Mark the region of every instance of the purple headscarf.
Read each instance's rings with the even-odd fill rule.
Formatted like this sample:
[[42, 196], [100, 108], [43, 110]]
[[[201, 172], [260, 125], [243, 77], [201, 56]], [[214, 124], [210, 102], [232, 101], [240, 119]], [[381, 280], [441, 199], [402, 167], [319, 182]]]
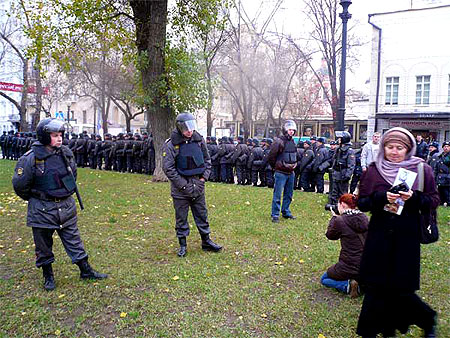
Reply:
[[[395, 127], [388, 130], [382, 137], [380, 143], [379, 153], [375, 162], [376, 167], [384, 180], [393, 185], [399, 169], [402, 168], [415, 172], [417, 172], [417, 168], [419, 163], [423, 162], [423, 159], [413, 156], [416, 152], [416, 143], [413, 135], [407, 130], [403, 128], [399, 127]], [[387, 135], [394, 131], [401, 132], [405, 134], [411, 141], [411, 148], [406, 154], [405, 158], [402, 162], [396, 163], [391, 162], [385, 159], [384, 145], [385, 146]], [[412, 189], [417, 189], [418, 184], [416, 179], [413, 185]]]

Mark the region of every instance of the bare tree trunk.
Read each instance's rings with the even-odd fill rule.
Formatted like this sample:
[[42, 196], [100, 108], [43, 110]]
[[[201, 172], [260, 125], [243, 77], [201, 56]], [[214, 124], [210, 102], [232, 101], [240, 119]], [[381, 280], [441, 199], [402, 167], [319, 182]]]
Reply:
[[208, 68], [208, 63], [205, 59], [205, 63], [207, 67], [206, 69], [207, 81], [208, 98], [207, 107], [207, 136], [211, 136], [212, 128], [213, 124], [212, 113], [213, 99], [213, 95], [214, 95], [212, 86], [211, 71], [209, 66]]
[[20, 131], [28, 131], [29, 127], [28, 123], [26, 119], [27, 106], [28, 92], [28, 61], [26, 58], [24, 63], [23, 61], [23, 80], [22, 95], [21, 99], [19, 112], [20, 118]]
[[148, 119], [153, 136], [155, 148], [156, 167], [153, 178], [154, 181], [167, 181], [167, 178], [162, 170], [162, 150], [165, 140], [169, 137], [171, 128], [173, 127], [174, 117], [167, 106], [163, 106], [162, 102], [167, 102], [167, 100], [162, 100], [166, 97], [167, 91], [159, 89], [160, 82], [164, 80], [165, 68], [165, 59], [164, 52], [166, 37], [167, 11], [167, 0], [155, 1], [148, 1], [130, 0], [130, 5], [133, 11], [136, 28], [136, 41], [140, 63], [140, 69], [142, 77], [143, 88], [151, 101], [147, 111]]
[[37, 58], [34, 67], [34, 71], [36, 87], [36, 94], [35, 92], [36, 98], [36, 106], [32, 116], [33, 116], [32, 121], [31, 130], [36, 130], [37, 124], [39, 123], [40, 119], [40, 115], [42, 108], [42, 99], [43, 91], [42, 86], [41, 69], [41, 63], [39, 58]]

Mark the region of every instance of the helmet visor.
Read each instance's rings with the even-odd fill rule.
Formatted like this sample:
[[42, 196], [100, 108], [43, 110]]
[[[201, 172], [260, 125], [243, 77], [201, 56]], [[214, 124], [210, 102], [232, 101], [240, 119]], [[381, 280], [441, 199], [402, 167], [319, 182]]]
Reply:
[[65, 125], [63, 121], [55, 119], [52, 119], [48, 124], [44, 126], [44, 130], [47, 132], [64, 132], [65, 130]]
[[178, 124], [181, 131], [181, 132], [192, 131], [196, 130], [197, 128], [196, 120], [186, 120], [188, 121], [179, 122]]

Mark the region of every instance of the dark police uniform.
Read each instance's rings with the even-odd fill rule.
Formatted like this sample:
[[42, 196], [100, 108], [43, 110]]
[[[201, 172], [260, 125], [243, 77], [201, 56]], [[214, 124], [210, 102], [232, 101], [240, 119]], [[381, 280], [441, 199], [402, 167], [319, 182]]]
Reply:
[[179, 132], [174, 131], [170, 139], [166, 142], [163, 155], [163, 169], [171, 184], [171, 193], [176, 214], [176, 229], [177, 237], [187, 237], [190, 232], [188, 221], [187, 219], [189, 207], [191, 207], [193, 216], [200, 234], [210, 234], [210, 229], [207, 217], [207, 211], [205, 199], [205, 182], [201, 181], [200, 178], [208, 179], [210, 174], [211, 164], [205, 141], [199, 133], [195, 131], [190, 140], [186, 140]]
[[338, 200], [340, 196], [348, 192], [349, 182], [354, 170], [356, 162], [355, 155], [353, 150], [350, 144], [341, 144], [336, 150], [335, 155], [333, 159], [332, 173], [333, 177], [333, 189], [330, 195], [330, 204], [337, 204]]
[[[171, 183], [171, 194], [175, 211], [176, 221], [176, 234], [182, 247], [186, 250], [186, 238], [190, 232], [188, 221], [188, 212], [190, 207], [197, 227], [202, 239], [202, 247], [205, 250], [218, 251], [222, 248], [218, 246], [214, 250], [208, 246], [207, 241], [215, 245], [209, 238], [210, 228], [207, 216], [207, 210], [205, 198], [205, 181], [209, 179], [211, 168], [211, 162], [205, 141], [201, 135], [196, 131], [193, 132], [192, 137], [188, 139], [184, 137], [178, 129], [172, 132], [170, 139], [165, 142], [163, 153], [163, 170]], [[178, 252], [178, 256], [184, 256], [186, 252]], [[190, 116], [190, 114], [180, 114]]]
[[76, 178], [76, 167], [73, 154], [65, 145], [55, 151], [51, 151], [39, 142], [35, 142], [31, 150], [21, 157], [17, 164], [13, 178], [14, 191], [23, 199], [28, 201], [27, 225], [33, 228], [33, 235], [36, 246], [36, 266], [40, 267], [54, 262], [54, 256], [52, 250], [53, 241], [52, 236], [55, 229], [62, 241], [67, 253], [74, 264], [87, 257], [77, 226], [77, 215], [75, 201], [71, 196], [75, 191], [75, 181], [68, 172], [60, 152], [64, 152]]
[[[436, 166], [437, 177], [436, 180], [437, 185], [440, 196], [441, 204], [446, 203], [447, 207], [450, 203], [450, 152], [443, 152], [439, 155], [439, 159]], [[450, 142], [446, 141], [443, 145], [450, 145]]]
[[[15, 192], [23, 199], [28, 201], [27, 226], [32, 228], [35, 246], [36, 262], [37, 268], [42, 267], [45, 280], [44, 287], [47, 291], [55, 288], [53, 271], [51, 265], [54, 261], [54, 255], [52, 250], [53, 242], [53, 232], [57, 231], [65, 249], [74, 264], [78, 265], [81, 272], [80, 277], [84, 279], [103, 279], [108, 275], [98, 273], [91, 268], [87, 260], [88, 256], [84, 248], [77, 225], [77, 216], [76, 205], [72, 195], [76, 190], [76, 166], [74, 156], [71, 150], [65, 146], [58, 148], [49, 148], [38, 141], [32, 145], [32, 149], [22, 156], [17, 163], [12, 181]], [[73, 176], [69, 171], [64, 156], [73, 173]], [[53, 119], [44, 119], [44, 123]]]

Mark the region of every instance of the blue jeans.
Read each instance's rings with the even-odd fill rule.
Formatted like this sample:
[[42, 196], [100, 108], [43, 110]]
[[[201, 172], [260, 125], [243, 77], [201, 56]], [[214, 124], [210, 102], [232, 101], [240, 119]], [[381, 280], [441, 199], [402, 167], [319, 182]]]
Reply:
[[327, 273], [326, 272], [322, 275], [321, 280], [321, 284], [327, 287], [334, 288], [343, 293], [348, 293], [349, 289], [349, 280], [342, 281], [338, 281], [328, 277]]
[[295, 177], [294, 172], [286, 174], [276, 171], [274, 175], [274, 179], [275, 179], [273, 195], [272, 206], [272, 210], [271, 214], [272, 218], [280, 218], [280, 209], [281, 195], [283, 191], [283, 198], [281, 210], [282, 215], [286, 217], [293, 216], [289, 208], [292, 200], [294, 187]]

